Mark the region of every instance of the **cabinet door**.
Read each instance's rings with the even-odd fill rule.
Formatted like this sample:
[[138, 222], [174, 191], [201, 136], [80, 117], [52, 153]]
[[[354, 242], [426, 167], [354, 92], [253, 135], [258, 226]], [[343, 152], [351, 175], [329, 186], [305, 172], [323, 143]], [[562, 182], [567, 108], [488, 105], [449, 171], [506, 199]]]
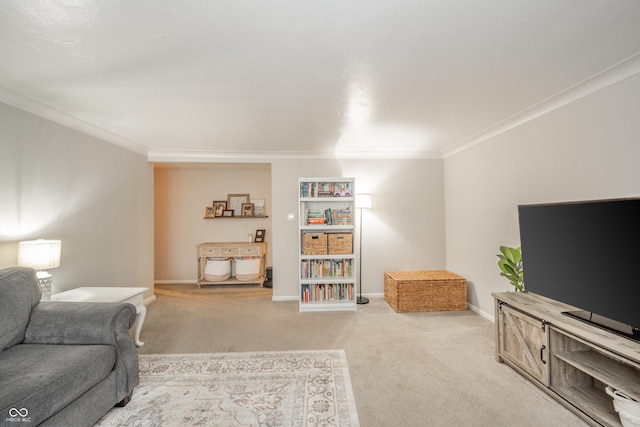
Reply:
[[544, 322], [513, 309], [502, 303], [499, 310], [499, 356], [512, 363], [537, 380], [548, 386], [549, 382], [549, 370], [547, 362], [548, 354], [548, 329]]

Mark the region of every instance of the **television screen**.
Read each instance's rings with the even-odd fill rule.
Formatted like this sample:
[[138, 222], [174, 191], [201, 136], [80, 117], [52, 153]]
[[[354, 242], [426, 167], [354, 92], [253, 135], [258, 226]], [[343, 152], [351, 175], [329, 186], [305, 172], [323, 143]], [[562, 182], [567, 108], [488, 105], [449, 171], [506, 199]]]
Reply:
[[640, 198], [611, 200], [528, 205], [519, 205], [518, 210], [523, 261], [524, 281], [526, 290], [576, 307], [589, 313], [589, 316], [601, 316], [636, 328], [640, 327], [640, 219]]

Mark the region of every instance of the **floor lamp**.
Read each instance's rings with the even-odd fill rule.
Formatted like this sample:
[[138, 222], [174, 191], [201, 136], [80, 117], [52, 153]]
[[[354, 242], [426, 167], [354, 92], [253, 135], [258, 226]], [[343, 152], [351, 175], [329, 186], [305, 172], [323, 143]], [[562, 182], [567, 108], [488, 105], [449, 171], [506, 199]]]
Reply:
[[358, 274], [359, 290], [359, 295], [357, 298], [357, 304], [365, 304], [369, 303], [369, 299], [362, 296], [362, 278], [361, 274], [362, 270], [362, 209], [371, 209], [371, 194], [356, 194], [355, 199], [355, 206], [359, 211], [359, 258], [358, 262], [359, 270]]

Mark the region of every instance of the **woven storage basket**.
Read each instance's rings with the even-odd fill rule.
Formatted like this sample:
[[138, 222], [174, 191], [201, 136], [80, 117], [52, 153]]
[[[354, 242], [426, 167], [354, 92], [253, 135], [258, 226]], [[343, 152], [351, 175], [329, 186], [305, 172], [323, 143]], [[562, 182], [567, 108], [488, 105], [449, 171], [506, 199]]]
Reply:
[[411, 271], [385, 272], [384, 279], [384, 293], [386, 302], [397, 312], [440, 311], [463, 311], [467, 309], [467, 295], [466, 278], [445, 270], [427, 270], [425, 271]]
[[353, 240], [352, 233], [330, 233], [328, 236], [328, 254], [353, 254]]
[[327, 244], [327, 233], [303, 233], [303, 255], [322, 255], [327, 254], [328, 247]]

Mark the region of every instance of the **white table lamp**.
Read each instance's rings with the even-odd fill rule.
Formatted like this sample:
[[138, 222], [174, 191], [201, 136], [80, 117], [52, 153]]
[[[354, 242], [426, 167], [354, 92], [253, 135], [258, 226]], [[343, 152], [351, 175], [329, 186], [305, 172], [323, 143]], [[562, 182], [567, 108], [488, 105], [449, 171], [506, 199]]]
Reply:
[[45, 270], [59, 267], [61, 255], [61, 240], [47, 240], [39, 239], [32, 241], [27, 241], [19, 242], [18, 253], [18, 265], [32, 268], [36, 270], [39, 283], [43, 291], [42, 300], [51, 300], [51, 294], [52, 276]]

